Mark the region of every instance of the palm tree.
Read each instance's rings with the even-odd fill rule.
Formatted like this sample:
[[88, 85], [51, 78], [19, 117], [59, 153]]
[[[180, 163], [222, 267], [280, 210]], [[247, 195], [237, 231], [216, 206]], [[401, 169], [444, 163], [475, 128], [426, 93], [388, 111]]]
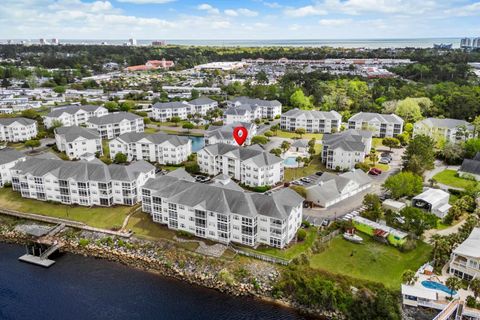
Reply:
[[413, 285], [416, 281], [418, 279], [415, 272], [411, 270], [406, 270], [402, 275], [402, 282], [409, 285]]
[[472, 280], [471, 279], [469, 286], [470, 289], [473, 293], [476, 300], [480, 295], [480, 278], [476, 278]]
[[461, 281], [459, 278], [455, 277], [449, 277], [446, 281], [446, 285], [450, 290], [450, 298], [453, 298], [453, 291], [457, 291], [460, 287], [461, 285]]
[[282, 142], [280, 147], [283, 151], [284, 152], [285, 152], [290, 148], [291, 144], [287, 141], [286, 140]]

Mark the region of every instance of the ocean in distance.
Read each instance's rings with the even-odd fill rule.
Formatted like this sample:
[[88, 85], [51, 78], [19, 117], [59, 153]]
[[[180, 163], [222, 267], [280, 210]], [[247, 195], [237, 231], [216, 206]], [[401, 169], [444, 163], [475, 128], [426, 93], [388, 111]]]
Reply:
[[307, 318], [291, 310], [250, 298], [229, 296], [213, 290], [203, 288], [138, 270], [113, 262], [68, 254], [61, 255], [56, 259], [57, 263], [48, 269], [19, 262], [17, 258], [25, 252], [22, 246], [0, 243], [0, 320], [7, 320], [85, 320], [107, 319], [124, 320], [147, 320], [151, 319], [170, 320], [212, 320], [219, 319], [248, 320], [253, 319], [264, 320], [298, 320]]
[[[166, 39], [166, 44], [179, 45], [210, 46], [229, 46], [252, 47], [279, 46], [308, 47], [320, 47], [324, 46], [350, 48], [366, 48], [370, 49], [381, 48], [402, 48], [406, 47], [427, 48], [433, 47], [433, 44], [453, 44], [454, 48], [460, 48], [460, 38], [450, 37], [444, 38], [406, 38], [402, 39], [398, 38], [390, 39], [301, 39], [295, 40], [291, 39], [267, 40], [230, 40], [226, 39], [222, 40], [205, 40], [197, 39], [193, 40], [179, 39]], [[68, 39], [59, 39], [60, 43], [73, 44], [100, 44], [103, 42], [113, 45], [120, 45], [127, 41], [127, 39]], [[137, 39], [137, 45], [150, 45], [153, 40]], [[21, 39], [34, 44], [39, 43], [39, 39]], [[2, 39], [0, 43], [6, 43], [7, 39]], [[20, 39], [13, 40], [14, 43], [19, 43]]]

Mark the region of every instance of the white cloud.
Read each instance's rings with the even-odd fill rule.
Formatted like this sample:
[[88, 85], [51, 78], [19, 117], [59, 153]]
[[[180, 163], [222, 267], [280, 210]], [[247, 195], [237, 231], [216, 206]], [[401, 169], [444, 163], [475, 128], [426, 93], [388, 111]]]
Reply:
[[175, 1], [177, 0], [116, 0], [119, 2], [123, 3], [142, 4], [163, 4], [170, 3]]
[[216, 8], [209, 4], [205, 3], [198, 5], [197, 8], [199, 10], [208, 12], [210, 14], [219, 14], [220, 12], [218, 8]]
[[276, 9], [284, 7], [277, 2], [267, 2], [265, 1], [261, 3], [264, 3], [262, 4], [270, 8]]
[[241, 8], [237, 9], [226, 9], [224, 12], [226, 15], [234, 17], [238, 16], [242, 16], [253, 17], [258, 16], [258, 13], [259, 12], [244, 8]]
[[287, 16], [294, 17], [301, 17], [317, 15], [326, 15], [328, 12], [325, 10], [316, 6], [309, 5], [307, 6], [296, 8], [288, 8], [284, 10], [284, 12]]
[[318, 21], [321, 26], [330, 27], [335, 27], [342, 26], [353, 22], [352, 21], [351, 19], [322, 19]]
[[420, 1], [414, 0], [348, 0], [344, 1], [340, 0], [325, 0], [324, 7], [325, 5], [326, 10], [333, 11], [338, 11], [346, 14], [355, 15], [359, 15], [363, 13], [386, 13], [384, 14], [401, 13], [411, 15], [416, 15], [431, 11], [439, 5], [435, 1], [431, 0]]
[[479, 15], [480, 13], [480, 2], [476, 2], [474, 3], [456, 8], [453, 8], [445, 10], [445, 13], [450, 15], [459, 16], [468, 16]]

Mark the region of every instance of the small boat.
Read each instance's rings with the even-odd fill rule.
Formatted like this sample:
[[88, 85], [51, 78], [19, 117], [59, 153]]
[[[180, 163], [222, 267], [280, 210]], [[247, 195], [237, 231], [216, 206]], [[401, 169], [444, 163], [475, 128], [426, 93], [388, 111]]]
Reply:
[[356, 235], [355, 236], [355, 231], [354, 229], [352, 230], [348, 230], [343, 234], [343, 238], [349, 241], [356, 243], [362, 243], [363, 241], [363, 240], [360, 236]]

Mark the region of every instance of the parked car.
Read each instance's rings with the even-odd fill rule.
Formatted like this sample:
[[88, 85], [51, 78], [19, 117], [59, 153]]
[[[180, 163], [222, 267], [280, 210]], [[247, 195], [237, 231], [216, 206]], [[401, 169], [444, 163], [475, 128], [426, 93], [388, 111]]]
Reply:
[[325, 221], [324, 219], [321, 225], [325, 227], [327, 227], [329, 225], [330, 221], [329, 219], [325, 219]]
[[309, 178], [305, 177], [300, 179], [302, 182], [309, 183], [313, 181]]
[[377, 175], [379, 175], [383, 172], [380, 169], [376, 168], [371, 168], [368, 173], [368, 174], [376, 176]]
[[315, 173], [315, 175], [320, 176], [324, 175], [323, 174], [323, 172], [319, 171]]
[[305, 184], [304, 183], [300, 181], [294, 181], [290, 183], [292, 183], [292, 184], [301, 186]]
[[388, 152], [382, 152], [380, 156], [382, 157], [380, 158], [388, 158], [391, 162], [392, 158], [392, 157], [390, 153]]
[[383, 164], [389, 164], [391, 161], [389, 158], [383, 157], [378, 161], [378, 163]]

